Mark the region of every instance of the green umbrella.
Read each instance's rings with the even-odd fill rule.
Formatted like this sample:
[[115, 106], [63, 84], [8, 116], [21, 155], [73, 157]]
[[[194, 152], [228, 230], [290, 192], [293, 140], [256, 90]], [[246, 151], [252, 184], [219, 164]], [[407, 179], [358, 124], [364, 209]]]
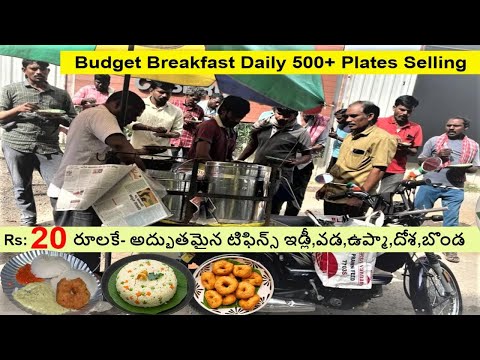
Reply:
[[[212, 75], [176, 75], [147, 74], [135, 76], [155, 80], [161, 80], [183, 85], [202, 86], [209, 86], [216, 80], [220, 91], [228, 94], [240, 96], [248, 100], [272, 106], [283, 106], [302, 111], [315, 108], [324, 102], [324, 94], [321, 75]], [[0, 45], [0, 55], [6, 55], [45, 61], [56, 65], [60, 65], [60, 51], [72, 50], [77, 51], [91, 51], [95, 50], [108, 51], [128, 50], [128, 45]], [[160, 50], [164, 51], [199, 50], [233, 51], [237, 50], [250, 51], [266, 50], [271, 51], [281, 50], [302, 51], [315, 50], [315, 45], [184, 45], [137, 45], [134, 50]], [[129, 77], [127, 74], [125, 84], [128, 89]]]

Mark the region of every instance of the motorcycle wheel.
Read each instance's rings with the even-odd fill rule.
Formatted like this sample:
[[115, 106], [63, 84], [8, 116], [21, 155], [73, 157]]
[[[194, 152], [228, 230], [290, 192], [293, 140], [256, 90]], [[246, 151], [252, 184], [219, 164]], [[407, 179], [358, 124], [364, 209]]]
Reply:
[[461, 315], [463, 310], [463, 304], [460, 289], [457, 281], [453, 273], [448, 266], [441, 261], [439, 261], [441, 267], [446, 277], [450, 280], [450, 284], [454, 290], [454, 294], [447, 297], [445, 295], [445, 290], [440, 280], [435, 272], [429, 265], [427, 261], [423, 261], [415, 265], [417, 270], [410, 274], [411, 302], [417, 315]]

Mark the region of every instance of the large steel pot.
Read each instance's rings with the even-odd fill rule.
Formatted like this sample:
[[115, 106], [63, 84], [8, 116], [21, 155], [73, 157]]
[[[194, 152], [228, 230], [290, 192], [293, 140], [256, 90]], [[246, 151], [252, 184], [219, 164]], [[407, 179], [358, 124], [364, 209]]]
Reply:
[[[269, 184], [271, 171], [271, 167], [256, 164], [246, 163], [207, 161], [205, 168], [205, 176], [208, 183], [208, 194], [225, 195], [257, 196], [258, 197], [266, 196]], [[219, 223], [242, 223], [263, 222], [265, 218], [265, 213], [266, 201], [261, 201], [211, 198], [216, 208], [214, 215]]]
[[163, 185], [167, 191], [174, 191], [181, 192], [184, 194], [176, 195], [166, 195], [162, 200], [166, 207], [172, 212], [173, 216], [168, 219], [182, 222], [185, 214], [187, 196], [190, 185], [191, 174], [185, 173], [176, 173], [168, 171], [153, 170], [147, 170], [147, 173], [154, 179]]

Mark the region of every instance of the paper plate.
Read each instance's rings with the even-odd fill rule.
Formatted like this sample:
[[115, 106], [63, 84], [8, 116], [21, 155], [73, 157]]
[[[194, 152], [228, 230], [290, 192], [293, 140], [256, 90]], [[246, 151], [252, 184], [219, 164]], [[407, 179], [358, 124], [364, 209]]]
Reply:
[[31, 314], [44, 315], [44, 314], [25, 307], [13, 298], [13, 294], [16, 290], [24, 287], [25, 285], [19, 284], [16, 279], [16, 275], [20, 267], [31, 263], [37, 256], [41, 255], [58, 256], [66, 259], [69, 263], [72, 269], [83, 271], [91, 276], [95, 281], [97, 285], [96, 293], [92, 294], [89, 303], [80, 310], [72, 310], [65, 313], [65, 315], [79, 315], [88, 313], [98, 302], [102, 300], [102, 292], [100, 286], [100, 282], [90, 270], [86, 263], [70, 254], [43, 250], [37, 250], [19, 254], [8, 261], [4, 266], [1, 273], [1, 281], [3, 291], [9, 300], [19, 308], [26, 312]]
[[429, 157], [422, 162], [421, 168], [425, 171], [434, 171], [438, 169], [442, 164], [442, 162], [441, 158], [437, 157]]
[[36, 113], [40, 115], [62, 115], [66, 113], [66, 111], [59, 109], [47, 109], [43, 110], [37, 110]]
[[469, 168], [473, 166], [473, 164], [471, 163], [468, 163], [464, 164], [453, 164], [446, 167], [448, 168]]
[[[260, 263], [251, 259], [233, 254], [229, 255], [222, 254], [222, 255], [209, 259], [197, 268], [193, 275], [195, 282], [195, 289], [194, 298], [202, 308], [214, 314], [223, 315], [249, 315], [259, 310], [266, 305], [273, 295], [274, 289], [274, 283], [273, 278], [268, 270]], [[256, 293], [260, 296], [260, 300], [253, 310], [245, 310], [238, 305], [238, 301], [231, 305], [223, 306], [223, 305], [218, 308], [213, 308], [209, 307], [204, 298], [204, 295], [206, 290], [201, 281], [201, 275], [205, 272], [212, 271], [213, 263], [219, 260], [228, 260], [234, 263], [252, 266], [253, 270], [262, 276], [262, 285], [258, 287]]]

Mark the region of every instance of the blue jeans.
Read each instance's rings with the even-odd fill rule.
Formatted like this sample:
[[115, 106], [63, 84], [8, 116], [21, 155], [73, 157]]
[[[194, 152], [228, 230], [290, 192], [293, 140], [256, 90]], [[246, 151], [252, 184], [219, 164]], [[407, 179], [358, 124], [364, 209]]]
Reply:
[[33, 225], [37, 222], [36, 206], [33, 193], [32, 185], [33, 171], [37, 170], [40, 174], [48, 187], [60, 165], [63, 154], [61, 152], [53, 154], [49, 154], [45, 155], [33, 153], [25, 153], [17, 151], [11, 148], [4, 142], [2, 142], [2, 148], [8, 170], [12, 179], [14, 194], [16, 205], [21, 210], [21, 225]]
[[414, 204], [416, 209], [426, 209], [433, 208], [434, 204], [437, 199], [442, 199], [442, 207], [448, 207], [448, 210], [444, 210], [444, 215], [443, 226], [459, 226], [459, 213], [460, 207], [464, 199], [464, 191], [457, 189], [447, 189], [435, 188], [431, 186], [425, 185], [418, 188]]

